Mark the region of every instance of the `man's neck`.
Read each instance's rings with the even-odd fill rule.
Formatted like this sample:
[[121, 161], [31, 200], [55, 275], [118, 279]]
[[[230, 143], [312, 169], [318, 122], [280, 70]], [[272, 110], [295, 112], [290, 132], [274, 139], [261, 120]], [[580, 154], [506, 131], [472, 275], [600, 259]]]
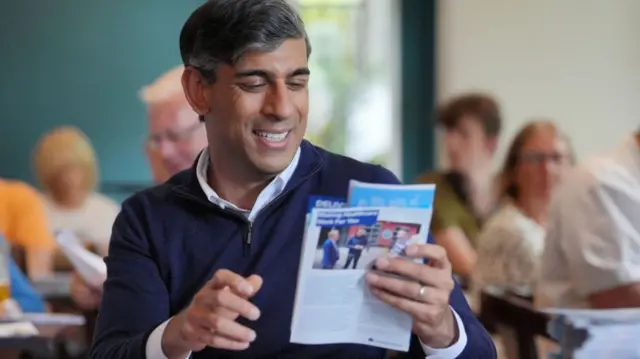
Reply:
[[[231, 169], [226, 167], [222, 164], [220, 165], [216, 164], [215, 166], [209, 164], [207, 172], [207, 181], [209, 185], [216, 192], [220, 198], [229, 202], [242, 209], [251, 210], [260, 194], [267, 186], [273, 178], [266, 178], [248, 179], [248, 176], [244, 176], [238, 173], [234, 173]], [[221, 161], [220, 163], [226, 163]]]

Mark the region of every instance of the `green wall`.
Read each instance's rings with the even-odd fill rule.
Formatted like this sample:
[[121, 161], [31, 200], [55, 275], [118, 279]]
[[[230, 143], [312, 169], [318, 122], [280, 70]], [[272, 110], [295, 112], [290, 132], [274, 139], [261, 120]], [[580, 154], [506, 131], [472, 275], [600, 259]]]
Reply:
[[402, 0], [401, 7], [402, 88], [402, 138], [403, 180], [408, 183], [413, 182], [418, 174], [426, 170], [434, 169], [435, 161], [435, 131], [433, 117], [435, 112], [436, 84], [435, 70], [436, 60], [436, 0]]
[[0, 6], [0, 68], [2, 73], [0, 87], [0, 176], [33, 181], [30, 158], [32, 148], [41, 134], [61, 124], [76, 125], [90, 136], [99, 155], [103, 182], [149, 182], [151, 177], [142, 149], [146, 128], [144, 106], [138, 101], [137, 92], [140, 87], [179, 62], [178, 35], [181, 26], [190, 13], [201, 1], [191, 0], [171, 1], [167, 0], [99, 1], [61, 0], [54, 1], [6, 0]]

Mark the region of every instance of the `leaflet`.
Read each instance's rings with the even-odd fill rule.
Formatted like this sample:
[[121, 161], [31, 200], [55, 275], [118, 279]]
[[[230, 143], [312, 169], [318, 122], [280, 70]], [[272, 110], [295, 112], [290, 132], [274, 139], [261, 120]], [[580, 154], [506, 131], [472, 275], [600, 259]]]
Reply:
[[106, 265], [102, 257], [93, 253], [85, 248], [75, 234], [70, 231], [61, 231], [55, 236], [61, 250], [69, 260], [81, 277], [90, 285], [96, 288], [101, 288], [107, 276], [107, 270]]
[[303, 344], [324, 344], [347, 343], [362, 344], [400, 351], [407, 351], [410, 343], [412, 320], [409, 315], [381, 301], [371, 293], [364, 277], [377, 258], [387, 255], [404, 256], [404, 250], [409, 243], [426, 243], [432, 211], [426, 208], [364, 207], [342, 208], [316, 208], [312, 209], [303, 243], [303, 249], [298, 278], [291, 332], [291, 342]]
[[361, 182], [356, 180], [350, 180], [348, 204], [351, 207], [365, 207], [369, 206], [386, 207], [419, 208], [432, 209], [435, 195], [436, 188], [435, 184], [413, 184], [409, 185], [395, 184], [382, 184]]

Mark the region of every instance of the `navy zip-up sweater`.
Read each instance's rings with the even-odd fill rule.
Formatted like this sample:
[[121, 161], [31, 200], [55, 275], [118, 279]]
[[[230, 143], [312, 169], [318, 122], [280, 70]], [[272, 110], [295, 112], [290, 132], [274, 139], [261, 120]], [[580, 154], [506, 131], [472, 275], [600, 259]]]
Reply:
[[[196, 167], [178, 174], [167, 182], [136, 194], [124, 202], [113, 228], [109, 254], [105, 259], [108, 271], [91, 354], [92, 359], [144, 359], [146, 340], [154, 328], [188, 306], [192, 298], [217, 270], [224, 268], [245, 276], [258, 273], [264, 280], [263, 286], [252, 300], [261, 311], [261, 317], [255, 322], [239, 320], [256, 331], [258, 337], [246, 351], [233, 352], [208, 348], [191, 356], [195, 359], [206, 358], [252, 358], [311, 359], [315, 358], [348, 359], [383, 359], [386, 353], [382, 349], [360, 345], [299, 345], [289, 343], [292, 312], [308, 198], [315, 195], [345, 198], [350, 179], [378, 183], [399, 183], [398, 179], [386, 169], [327, 152], [303, 141], [299, 165], [282, 194], [265, 207], [252, 224], [241, 214], [222, 209], [208, 201], [197, 182]], [[457, 286], [451, 297], [451, 304], [464, 322], [468, 340], [466, 348], [459, 358], [492, 359], [496, 357], [492, 341], [467, 304], [460, 290]], [[420, 345], [414, 337], [410, 354], [411, 358], [425, 358]]]

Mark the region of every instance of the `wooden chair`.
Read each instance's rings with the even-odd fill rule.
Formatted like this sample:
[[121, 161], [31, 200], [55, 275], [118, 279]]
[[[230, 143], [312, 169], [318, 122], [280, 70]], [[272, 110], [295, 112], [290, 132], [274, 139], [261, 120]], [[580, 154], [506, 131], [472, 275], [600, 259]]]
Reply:
[[500, 324], [506, 327], [513, 329], [515, 333], [518, 355], [520, 359], [539, 359], [535, 341], [535, 336], [542, 336], [553, 341], [556, 341], [547, 333], [547, 326], [549, 318], [546, 314], [536, 311], [533, 307], [532, 299], [523, 297], [509, 293], [500, 294], [484, 292], [484, 290], [481, 295], [481, 305], [483, 316], [492, 323]]

